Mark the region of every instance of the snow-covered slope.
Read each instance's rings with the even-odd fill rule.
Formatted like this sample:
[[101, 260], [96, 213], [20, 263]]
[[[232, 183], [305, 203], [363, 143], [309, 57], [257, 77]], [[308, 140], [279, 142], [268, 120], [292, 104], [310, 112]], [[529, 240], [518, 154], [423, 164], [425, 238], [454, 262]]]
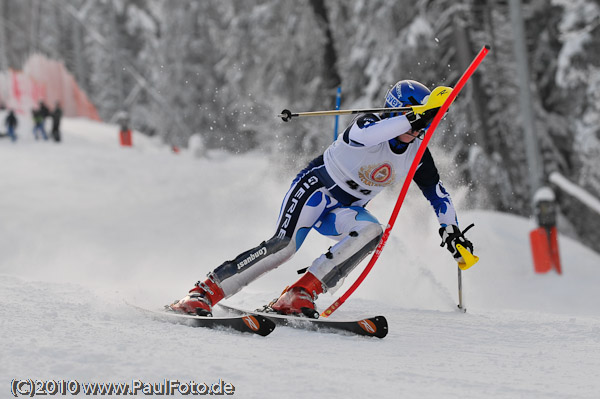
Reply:
[[[534, 274], [527, 235], [534, 226], [531, 221], [510, 215], [461, 209], [462, 190], [453, 190], [462, 224], [476, 223], [470, 234], [482, 262], [462, 274], [468, 313], [456, 313], [457, 289], [456, 266], [440, 246], [435, 217], [420, 194], [412, 190], [383, 254], [368, 279], [333, 317], [385, 314], [391, 329], [385, 340], [379, 340], [279, 328], [267, 338], [166, 324], [150, 320], [125, 304], [125, 300], [152, 309], [183, 296], [194, 282], [225, 260], [271, 236], [279, 206], [294, 171], [287, 168], [275, 168], [260, 154], [234, 156], [213, 152], [205, 159], [195, 159], [185, 152], [178, 155], [141, 135], [134, 135], [134, 148], [119, 148], [116, 127], [77, 119], [64, 120], [64, 143], [34, 142], [28, 120], [22, 118], [19, 142], [0, 141], [0, 397], [10, 397], [11, 379], [62, 379], [83, 382], [159, 382], [169, 379], [212, 383], [221, 379], [235, 385], [235, 396], [245, 398], [315, 397], [319, 398], [390, 397], [510, 398], [517, 397], [596, 398], [600, 389], [600, 256], [569, 238], [559, 237], [564, 276]], [[270, 300], [297, 277], [296, 270], [306, 266], [332, 243], [313, 233], [293, 260], [233, 297], [230, 302], [252, 308]], [[392, 191], [376, 199], [369, 207], [385, 224], [396, 197]], [[324, 309], [349, 285], [334, 295], [323, 295], [318, 304]]]

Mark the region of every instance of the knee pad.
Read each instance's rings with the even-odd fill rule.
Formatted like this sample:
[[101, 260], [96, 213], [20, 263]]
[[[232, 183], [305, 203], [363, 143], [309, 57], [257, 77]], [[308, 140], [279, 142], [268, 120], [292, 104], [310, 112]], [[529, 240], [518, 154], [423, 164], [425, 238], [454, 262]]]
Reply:
[[367, 228], [372, 224], [379, 224], [378, 220], [367, 210], [362, 207], [356, 207], [345, 207], [337, 208], [327, 213], [314, 227], [320, 234], [331, 237], [339, 241], [345, 238], [352, 231], [358, 231], [363, 228]]
[[361, 223], [357, 229], [350, 231], [347, 236], [335, 245], [327, 252], [314, 261], [308, 270], [313, 274], [322, 282], [329, 292], [335, 292], [342, 284], [345, 277], [371, 252], [376, 248], [383, 234], [383, 228], [377, 223]]

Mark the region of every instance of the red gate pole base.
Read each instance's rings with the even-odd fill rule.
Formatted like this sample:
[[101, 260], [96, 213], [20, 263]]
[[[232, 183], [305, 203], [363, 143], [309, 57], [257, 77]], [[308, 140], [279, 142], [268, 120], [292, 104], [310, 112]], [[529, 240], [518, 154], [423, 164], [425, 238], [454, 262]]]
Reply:
[[556, 227], [552, 227], [548, 233], [545, 228], [540, 227], [530, 232], [530, 240], [534, 266], [535, 273], [546, 273], [553, 269], [555, 269], [558, 274], [562, 274], [562, 270], [560, 262]]

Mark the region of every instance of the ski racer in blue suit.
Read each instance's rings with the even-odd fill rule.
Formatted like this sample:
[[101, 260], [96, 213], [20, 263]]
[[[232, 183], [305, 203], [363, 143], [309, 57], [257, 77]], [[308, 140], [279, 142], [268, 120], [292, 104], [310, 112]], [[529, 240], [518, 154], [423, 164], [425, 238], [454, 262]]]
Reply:
[[[282, 314], [302, 314], [309, 317], [318, 317], [314, 302], [321, 293], [335, 291], [358, 263], [377, 247], [383, 233], [380, 223], [365, 207], [379, 192], [406, 176], [418, 150], [422, 143], [421, 138], [439, 109], [439, 105], [418, 114], [414, 112], [406, 113], [363, 114], [354, 119], [339, 138], [297, 175], [283, 200], [275, 232], [270, 239], [215, 268], [205, 281], [198, 281], [186, 297], [169, 306], [173, 311], [191, 314], [210, 315], [215, 304], [220, 300], [231, 296], [256, 279], [287, 261], [298, 251], [307, 235], [313, 229], [338, 241], [330, 249], [315, 260], [298, 281], [290, 286], [269, 305], [272, 310]], [[449, 195], [441, 181], [431, 153], [426, 149], [413, 179], [431, 204], [441, 226], [440, 235], [455, 259], [461, 260], [455, 244], [461, 244], [472, 252], [473, 246], [459, 230], [456, 212]], [[420, 83], [410, 80], [401, 80], [386, 93], [385, 108], [392, 108], [427, 104], [431, 91]]]

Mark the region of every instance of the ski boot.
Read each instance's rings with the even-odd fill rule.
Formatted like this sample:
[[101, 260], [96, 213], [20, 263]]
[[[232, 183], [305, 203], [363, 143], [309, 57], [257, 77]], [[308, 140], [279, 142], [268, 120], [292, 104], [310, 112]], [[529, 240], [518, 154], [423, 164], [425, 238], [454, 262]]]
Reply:
[[225, 297], [223, 291], [213, 279], [209, 277], [206, 281], [202, 282], [198, 281], [195, 286], [195, 287], [190, 290], [188, 295], [182, 299], [168, 306], [169, 310], [180, 313], [202, 316], [212, 316], [212, 306]]
[[306, 272], [298, 281], [291, 286], [286, 288], [279, 298], [273, 301], [269, 306], [272, 310], [280, 314], [291, 315], [303, 315], [307, 317], [315, 319], [319, 317], [319, 313], [315, 307], [315, 301], [318, 295], [324, 292], [323, 284], [310, 272]]

